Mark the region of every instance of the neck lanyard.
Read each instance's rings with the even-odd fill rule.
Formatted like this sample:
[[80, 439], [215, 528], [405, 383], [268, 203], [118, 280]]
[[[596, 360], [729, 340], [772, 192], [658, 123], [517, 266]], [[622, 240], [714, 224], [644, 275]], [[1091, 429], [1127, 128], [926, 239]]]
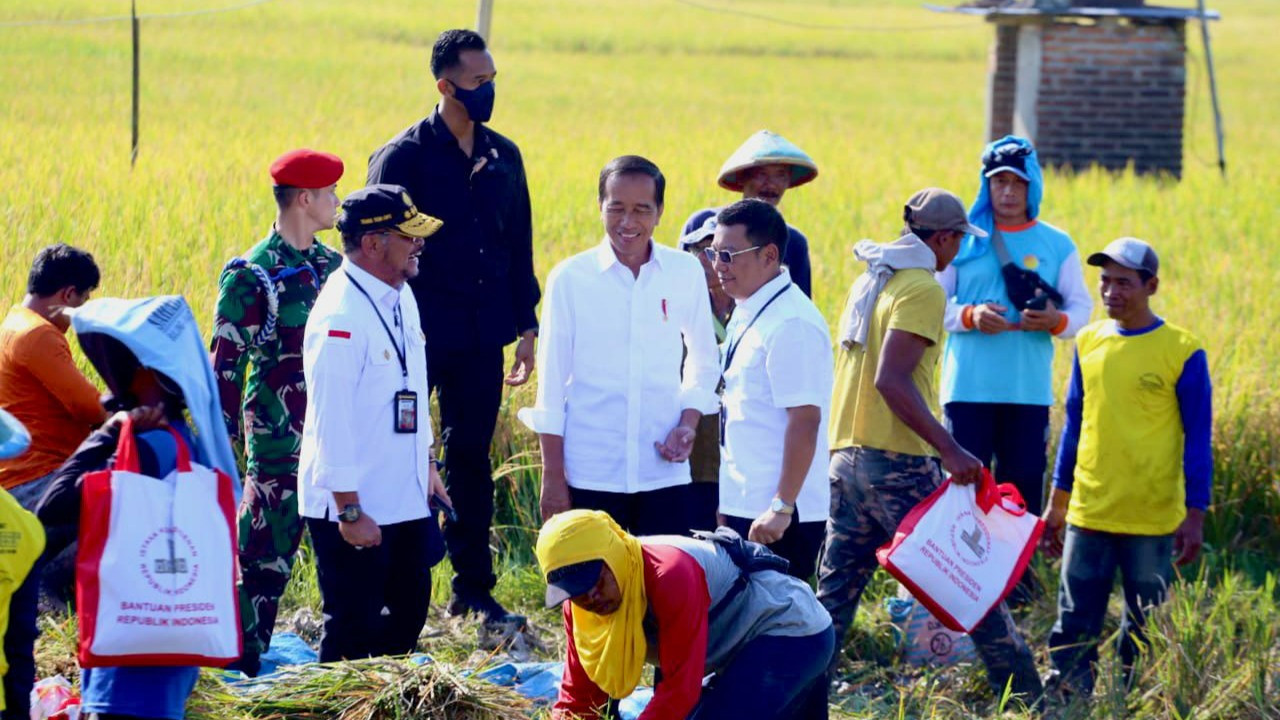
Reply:
[[755, 322], [773, 302], [790, 288], [793, 283], [789, 282], [772, 296], [771, 296], [738, 334], [736, 340], [731, 342], [726, 352], [725, 360], [722, 371], [722, 376], [726, 373], [730, 367], [738, 347], [748, 330], [753, 326]]
[[343, 269], [352, 285], [368, 300], [392, 344], [401, 368], [404, 387], [408, 388], [408, 376], [406, 350], [401, 348], [405, 343], [403, 323], [397, 323], [400, 329], [400, 344], [396, 344], [396, 339], [379, 310], [377, 304], [367, 292], [355, 279], [351, 274]]

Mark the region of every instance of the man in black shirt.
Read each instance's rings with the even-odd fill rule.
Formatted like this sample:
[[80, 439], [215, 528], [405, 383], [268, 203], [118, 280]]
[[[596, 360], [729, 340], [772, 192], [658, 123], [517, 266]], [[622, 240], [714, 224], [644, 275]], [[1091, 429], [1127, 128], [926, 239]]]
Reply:
[[[521, 154], [514, 143], [485, 126], [493, 109], [496, 68], [481, 36], [469, 30], [447, 30], [439, 36], [432, 50], [431, 67], [442, 100], [428, 117], [404, 130], [371, 156], [367, 182], [403, 184], [420, 210], [443, 221], [443, 226], [423, 247], [420, 274], [409, 282], [415, 293], [426, 338], [428, 379], [439, 400], [447, 486], [458, 517], [445, 523], [445, 541], [455, 571], [450, 613], [478, 612], [491, 622], [512, 619], [490, 594], [496, 581], [488, 545], [494, 502], [489, 450], [504, 385], [523, 385], [533, 372], [539, 286], [533, 270], [530, 202]], [[503, 378], [503, 347], [518, 339], [513, 366]]]

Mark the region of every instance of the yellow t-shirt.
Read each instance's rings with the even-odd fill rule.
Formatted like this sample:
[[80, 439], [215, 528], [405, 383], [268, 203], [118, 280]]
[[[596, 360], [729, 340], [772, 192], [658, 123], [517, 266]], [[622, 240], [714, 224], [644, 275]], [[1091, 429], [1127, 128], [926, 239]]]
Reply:
[[[42, 525], [33, 514], [23, 509], [7, 491], [0, 490], [0, 637], [7, 631], [9, 619], [9, 606], [12, 595], [22, 584], [45, 545], [45, 536]], [[8, 661], [0, 649], [0, 677], [8, 671]], [[5, 709], [4, 694], [0, 693], [0, 709]]]
[[866, 345], [849, 350], [842, 347], [837, 349], [830, 427], [830, 448], [834, 450], [854, 446], [860, 446], [920, 456], [937, 456], [936, 450], [915, 433], [892, 412], [875, 386], [875, 377], [884, 340], [889, 330], [906, 331], [924, 338], [930, 342], [912, 376], [914, 383], [936, 416], [938, 409], [935, 374], [941, 346], [946, 298], [932, 272], [921, 269], [899, 270], [888, 280], [878, 297], [868, 329]]

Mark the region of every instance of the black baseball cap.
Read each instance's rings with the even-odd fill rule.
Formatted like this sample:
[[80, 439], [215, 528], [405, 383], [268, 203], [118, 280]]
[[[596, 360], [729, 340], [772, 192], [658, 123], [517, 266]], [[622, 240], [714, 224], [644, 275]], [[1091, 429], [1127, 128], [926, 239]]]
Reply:
[[547, 588], [545, 596], [545, 607], [552, 608], [560, 605], [566, 600], [583, 594], [591, 590], [599, 580], [604, 564], [603, 559], [595, 559], [569, 565], [553, 570], [546, 575]]
[[347, 196], [341, 206], [341, 214], [337, 223], [338, 230], [343, 233], [364, 233], [391, 227], [407, 236], [425, 238], [435, 233], [444, 224], [441, 220], [418, 211], [405, 187], [393, 184], [374, 184], [356, 190]]
[[1010, 172], [1025, 181], [1030, 182], [1030, 176], [1027, 170], [1027, 161], [1032, 151], [1031, 146], [1013, 141], [1002, 144], [985, 153], [982, 159], [984, 177], [990, 178], [997, 174], [1004, 172]]

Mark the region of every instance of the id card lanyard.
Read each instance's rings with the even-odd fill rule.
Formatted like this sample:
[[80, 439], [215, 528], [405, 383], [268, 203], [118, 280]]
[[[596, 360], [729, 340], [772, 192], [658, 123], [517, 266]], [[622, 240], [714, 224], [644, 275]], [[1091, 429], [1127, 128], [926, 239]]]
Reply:
[[[722, 381], [730, 368], [738, 347], [748, 331], [773, 302], [791, 287], [793, 283], [789, 282], [768, 299], [758, 311], [737, 334], [736, 339], [730, 342], [726, 350], [721, 376]], [[719, 417], [719, 434], [720, 444], [723, 448], [725, 441], [726, 411], [722, 401]]]
[[376, 303], [363, 287], [350, 274], [346, 273], [350, 282], [369, 302], [394, 348], [402, 373], [402, 390], [393, 395], [393, 428], [395, 433], [412, 434], [417, 432], [418, 400], [416, 392], [408, 390], [407, 344], [405, 338], [403, 322], [397, 322], [400, 332], [400, 343], [397, 344], [395, 336], [385, 321]]

